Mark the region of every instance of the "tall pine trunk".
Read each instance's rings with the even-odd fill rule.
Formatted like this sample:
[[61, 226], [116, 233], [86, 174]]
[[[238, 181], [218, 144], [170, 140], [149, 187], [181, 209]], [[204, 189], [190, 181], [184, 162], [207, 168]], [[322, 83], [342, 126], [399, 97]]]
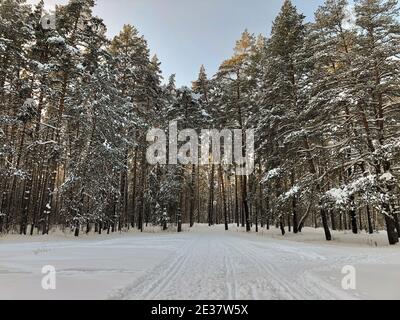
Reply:
[[223, 204], [223, 213], [224, 217], [225, 229], [227, 232], [229, 229], [228, 220], [227, 203], [225, 189], [225, 183], [224, 178], [222, 165], [220, 163], [219, 167], [219, 171], [221, 187], [222, 198]]

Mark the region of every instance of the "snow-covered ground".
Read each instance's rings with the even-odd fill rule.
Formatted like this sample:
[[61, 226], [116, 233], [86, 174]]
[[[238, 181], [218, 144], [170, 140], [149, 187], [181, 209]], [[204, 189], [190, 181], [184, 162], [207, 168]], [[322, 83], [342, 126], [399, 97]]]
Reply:
[[[321, 230], [305, 229], [301, 235], [288, 235], [283, 239], [276, 230], [248, 234], [232, 226], [230, 231], [226, 232], [219, 226], [212, 228], [198, 226], [192, 231], [179, 234], [171, 233], [132, 233], [108, 235], [84, 235], [78, 239], [58, 233], [49, 236], [28, 238], [16, 236], [0, 237], [0, 299], [208, 299], [400, 299], [400, 246], [389, 247], [384, 233], [372, 236], [335, 233], [333, 242], [328, 244], [323, 241]], [[41, 286], [42, 275], [41, 270], [46, 264], [56, 267], [56, 290], [44, 291]], [[355, 266], [357, 290], [343, 290], [341, 283], [343, 278], [342, 269], [348, 265]]]

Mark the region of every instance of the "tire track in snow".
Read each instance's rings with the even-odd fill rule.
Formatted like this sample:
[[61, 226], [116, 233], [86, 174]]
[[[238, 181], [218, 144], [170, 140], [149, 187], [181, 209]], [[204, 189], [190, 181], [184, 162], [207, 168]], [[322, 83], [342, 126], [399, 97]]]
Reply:
[[[273, 281], [283, 288], [285, 294], [278, 299], [315, 299], [334, 300], [342, 298], [347, 294], [337, 288], [330, 285], [326, 282], [311, 275], [312, 269], [316, 269], [312, 262], [316, 260], [321, 260], [322, 265], [332, 265], [335, 261], [330, 261], [326, 258], [317, 254], [304, 251], [301, 250], [306, 248], [299, 247], [297, 251], [285, 246], [281, 251], [282, 245], [279, 243], [270, 256], [276, 258], [270, 261], [263, 261], [259, 254], [260, 252], [255, 249], [254, 243], [249, 241], [249, 245], [245, 246], [241, 244], [245, 254], [254, 261], [272, 277]], [[271, 250], [274, 243], [268, 243], [267, 250]], [[284, 259], [282, 260], [278, 257], [283, 254]], [[295, 268], [289, 268], [287, 267], [295, 264]], [[299, 264], [297, 263], [303, 259], [303, 263]], [[351, 299], [351, 296], [346, 297]]]
[[253, 239], [242, 235], [238, 236], [227, 233], [214, 233], [210, 232], [201, 234], [185, 234], [179, 239], [184, 240], [184, 245], [176, 246], [176, 255], [164, 261], [154, 268], [149, 270], [139, 278], [129, 285], [110, 294], [110, 299], [156, 299], [165, 300], [172, 299], [213, 300], [227, 299], [231, 300], [242, 299], [339, 299], [347, 295], [326, 282], [311, 274], [314, 270], [335, 263], [335, 259], [329, 259], [314, 253], [315, 248], [299, 247], [297, 251], [288, 244], [283, 244], [279, 241], [257, 242]]
[[258, 292], [262, 295], [270, 294], [268, 295], [275, 299], [296, 299], [296, 295], [292, 295], [291, 291], [295, 291], [284, 280], [280, 279], [281, 275], [279, 272], [275, 273], [257, 258], [257, 254], [250, 250], [250, 246], [243, 246], [242, 242], [249, 243], [246, 239], [242, 238], [235, 241], [229, 241], [225, 240], [226, 246], [230, 247], [234, 250], [237, 250], [243, 258], [242, 260], [246, 261], [247, 267], [250, 271], [254, 267], [257, 269], [253, 272], [251, 278], [246, 280], [252, 285], [252, 295], [259, 295]]
[[227, 273], [227, 278], [226, 280], [228, 292], [228, 300], [237, 300], [237, 287], [238, 287], [236, 279], [236, 275], [232, 267], [232, 263], [231, 259], [228, 255], [224, 255], [224, 265], [226, 269]]
[[248, 269], [244, 262], [241, 254], [236, 250], [229, 246], [227, 246], [225, 241], [221, 241], [221, 247], [223, 248], [224, 256], [224, 266], [227, 271], [227, 275], [226, 279], [228, 287], [231, 291], [228, 295], [232, 297], [228, 298], [234, 300], [243, 299], [256, 299], [257, 297], [251, 285], [247, 281], [243, 281], [242, 277]]
[[223, 278], [227, 278], [227, 271], [222, 261], [224, 257], [216, 253], [224, 251], [217, 242], [212, 241], [207, 237], [198, 236], [194, 239], [189, 239], [185, 245], [181, 248], [177, 249], [178, 255], [171, 259], [168, 259], [153, 269], [148, 271], [134, 282], [124, 288], [116, 290], [110, 295], [110, 299], [129, 299], [133, 300], [142, 299], [206, 299], [217, 299], [224, 295], [228, 292], [225, 286], [226, 281], [219, 281]]
[[131, 300], [140, 299], [150, 299], [149, 297], [158, 290], [162, 289], [173, 276], [178, 273], [184, 264], [184, 260], [188, 259], [188, 253], [191, 243], [195, 241], [195, 239], [177, 249], [179, 254], [173, 258], [169, 258], [163, 262], [147, 272], [132, 283], [123, 288], [115, 290], [110, 295], [110, 299], [120, 300], [133, 299]]

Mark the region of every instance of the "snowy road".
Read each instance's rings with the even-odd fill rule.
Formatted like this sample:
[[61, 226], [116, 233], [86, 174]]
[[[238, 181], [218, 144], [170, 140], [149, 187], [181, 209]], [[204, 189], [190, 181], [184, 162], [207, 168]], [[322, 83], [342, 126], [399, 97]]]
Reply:
[[[0, 242], [0, 299], [18, 298], [61, 299], [237, 299], [325, 299], [400, 298], [400, 248], [377, 248], [331, 245], [297, 242], [232, 232], [225, 233], [218, 228], [211, 231], [200, 229], [195, 232], [176, 234], [141, 234], [125, 235], [112, 239], [103, 238], [26, 243], [20, 242]], [[57, 290], [45, 292], [41, 287], [41, 268], [45, 265], [53, 265], [57, 271]], [[353, 265], [357, 271], [357, 291], [346, 291], [341, 288], [342, 268], [347, 265]]]

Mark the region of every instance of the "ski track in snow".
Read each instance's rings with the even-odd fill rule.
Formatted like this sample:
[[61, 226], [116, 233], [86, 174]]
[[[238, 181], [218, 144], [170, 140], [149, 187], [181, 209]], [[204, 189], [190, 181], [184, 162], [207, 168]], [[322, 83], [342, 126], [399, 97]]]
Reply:
[[[0, 299], [8, 298], [79, 299], [113, 299], [136, 300], [142, 299], [159, 300], [191, 299], [195, 300], [282, 299], [356, 299], [369, 297], [372, 292], [344, 291], [341, 287], [341, 269], [347, 265], [362, 265], [373, 271], [376, 265], [382, 266], [379, 272], [385, 271], [387, 261], [391, 261], [388, 271], [397, 266], [400, 260], [399, 250], [384, 248], [361, 248], [298, 242], [277, 239], [238, 232], [225, 232], [218, 227], [213, 229], [200, 228], [195, 231], [178, 234], [137, 234], [102, 240], [81, 239], [68, 241], [21, 243], [0, 243]], [[40, 267], [48, 264], [57, 266], [58, 286], [57, 291], [44, 293], [40, 288]]]
[[213, 233], [198, 235], [194, 234], [186, 235], [187, 239], [185, 245], [179, 248], [175, 257], [169, 258], [127, 286], [114, 292], [109, 298], [114, 299], [193, 299], [197, 300], [210, 299], [225, 299], [229, 300], [242, 299], [352, 299], [356, 298], [316, 277], [312, 276], [312, 270], [325, 267], [332, 268], [343, 266], [353, 261], [359, 262], [367, 257], [360, 255], [353, 257], [329, 258], [313, 252], [313, 248], [300, 243], [282, 244], [282, 241], [267, 239], [256, 241], [241, 235]]

